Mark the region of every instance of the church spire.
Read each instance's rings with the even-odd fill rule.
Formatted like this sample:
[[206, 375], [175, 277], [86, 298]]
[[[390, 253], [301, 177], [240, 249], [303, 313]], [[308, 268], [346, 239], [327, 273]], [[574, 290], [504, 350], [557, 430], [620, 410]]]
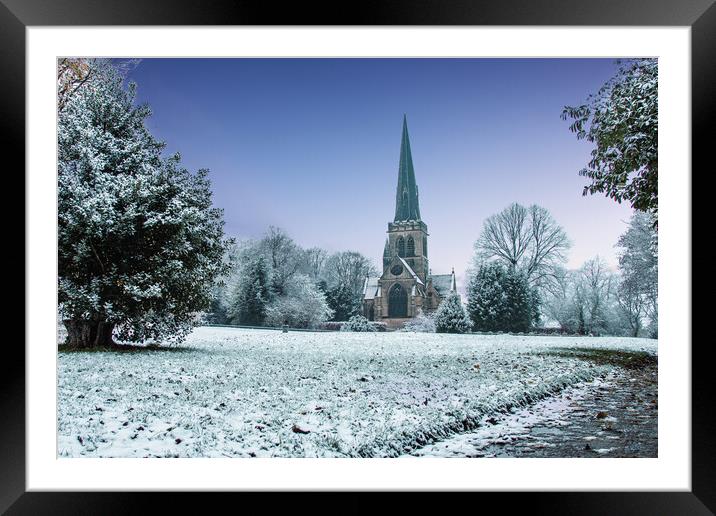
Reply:
[[394, 222], [410, 220], [420, 220], [420, 216], [418, 198], [418, 190], [415, 177], [408, 133], [406, 116], [404, 114], [401, 144], [399, 166], [399, 173], [396, 197], [396, 209]]

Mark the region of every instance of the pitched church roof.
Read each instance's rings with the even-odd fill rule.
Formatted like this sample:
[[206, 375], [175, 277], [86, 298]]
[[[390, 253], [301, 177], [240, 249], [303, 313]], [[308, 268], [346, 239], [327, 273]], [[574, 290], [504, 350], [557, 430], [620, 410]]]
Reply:
[[419, 276], [415, 273], [410, 265], [403, 258], [399, 256], [398, 258], [409, 273], [418, 284], [423, 285], [423, 283]]
[[413, 220], [420, 220], [420, 215], [418, 197], [418, 188], [416, 183], [409, 140], [406, 115], [404, 115], [400, 154], [399, 167], [399, 174], [396, 195], [396, 208], [394, 222]]
[[381, 296], [380, 292], [379, 277], [367, 277], [364, 284], [364, 299], [370, 300]]
[[451, 291], [456, 291], [456, 284], [454, 271], [450, 274], [432, 275], [427, 279], [432, 281], [433, 286], [441, 296], [445, 296]]

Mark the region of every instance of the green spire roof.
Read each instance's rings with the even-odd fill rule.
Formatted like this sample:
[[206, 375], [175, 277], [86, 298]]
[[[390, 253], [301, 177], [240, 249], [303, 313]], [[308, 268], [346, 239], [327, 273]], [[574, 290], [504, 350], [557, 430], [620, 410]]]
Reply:
[[418, 190], [415, 177], [408, 133], [406, 116], [404, 115], [400, 154], [399, 167], [399, 173], [396, 197], [396, 201], [395, 222], [410, 220], [420, 220], [420, 216], [418, 198]]

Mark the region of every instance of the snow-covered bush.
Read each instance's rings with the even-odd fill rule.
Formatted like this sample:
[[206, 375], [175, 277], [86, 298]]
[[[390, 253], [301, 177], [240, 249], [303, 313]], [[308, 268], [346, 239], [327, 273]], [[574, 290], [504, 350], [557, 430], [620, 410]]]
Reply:
[[433, 315], [423, 313], [421, 310], [416, 317], [404, 324], [403, 331], [414, 332], [423, 332], [432, 333], [436, 332], [436, 324]]
[[451, 292], [449, 296], [441, 302], [434, 316], [435, 330], [438, 333], [465, 333], [469, 331], [472, 325], [471, 321], [462, 305], [460, 297], [456, 292]]
[[329, 321], [321, 323], [317, 326], [318, 329], [332, 331], [340, 331], [346, 323], [345, 321]]
[[368, 319], [361, 315], [354, 315], [341, 327], [341, 331], [364, 332], [374, 332], [377, 330], [374, 326]]
[[333, 311], [329, 308], [323, 293], [307, 275], [297, 274], [288, 280], [285, 286], [285, 295], [277, 297], [267, 306], [265, 324], [269, 326], [281, 326], [285, 324], [297, 328], [312, 328], [329, 319]]
[[386, 332], [388, 327], [386, 323], [384, 322], [375, 321], [371, 321], [371, 324], [376, 332]]

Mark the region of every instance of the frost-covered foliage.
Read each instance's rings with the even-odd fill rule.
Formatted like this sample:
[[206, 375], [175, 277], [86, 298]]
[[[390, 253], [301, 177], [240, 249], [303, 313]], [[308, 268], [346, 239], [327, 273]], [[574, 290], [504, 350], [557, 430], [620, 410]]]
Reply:
[[303, 256], [301, 249], [283, 229], [271, 225], [263, 238], [258, 242], [258, 252], [265, 256], [271, 268], [272, 290], [277, 296], [285, 296], [288, 283], [300, 269]]
[[614, 274], [608, 270], [606, 263], [599, 256], [585, 262], [575, 279], [574, 298], [573, 328], [577, 333], [596, 335], [621, 333], [615, 327], [617, 320], [614, 316], [614, 308], [616, 281]]
[[271, 270], [264, 256], [258, 255], [243, 267], [243, 273], [235, 284], [230, 307], [228, 314], [232, 323], [252, 326], [263, 325], [267, 314], [267, 307], [274, 297], [271, 287], [272, 283]]
[[470, 330], [472, 323], [463, 306], [459, 295], [455, 292], [451, 292], [440, 304], [434, 316], [435, 331], [438, 333], [465, 333]]
[[658, 235], [654, 217], [648, 214], [636, 212], [630, 221], [627, 231], [620, 237], [617, 245], [621, 248], [619, 255], [619, 265], [621, 276], [617, 294], [617, 301], [628, 323], [632, 336], [637, 336], [643, 325], [644, 317], [648, 322], [648, 332], [651, 337], [656, 338], [658, 331]]
[[[327, 252], [320, 248], [302, 249], [283, 229], [271, 226], [261, 239], [241, 242], [232, 252], [235, 268], [226, 279], [227, 289], [231, 292], [229, 306], [222, 305], [222, 289], [218, 288], [216, 300], [207, 320], [221, 320], [222, 311], [229, 312], [233, 324], [260, 325], [283, 325], [284, 320], [299, 321], [312, 327], [325, 320], [326, 314], [335, 321], [344, 321], [360, 311], [362, 288], [366, 273], [375, 272], [367, 259], [358, 253], [350, 252], [336, 253], [329, 257]], [[255, 265], [259, 256], [266, 263], [269, 280], [267, 290], [255, 284], [256, 271]], [[256, 316], [242, 317], [238, 308], [255, 304], [258, 311]], [[271, 305], [270, 318], [260, 307]], [[254, 295], [241, 294], [244, 290], [254, 288]], [[330, 310], [324, 310], [325, 302]]]
[[468, 296], [467, 309], [473, 324], [473, 331], [490, 331], [523, 332], [528, 331], [532, 325], [536, 310], [534, 306], [536, 302], [533, 291], [529, 284], [525, 275], [521, 272], [505, 266], [498, 262], [488, 262], [482, 264], [469, 280], [467, 291]]
[[393, 457], [408, 453], [415, 448], [465, 431], [465, 423], [476, 423], [497, 411], [524, 405], [576, 383], [590, 380], [614, 370], [614, 366], [598, 365], [563, 353], [549, 353], [554, 348], [643, 350], [655, 355], [658, 343], [652, 339], [563, 337], [494, 336], [476, 335], [391, 333], [287, 332], [225, 328], [197, 328], [181, 347], [128, 353], [58, 353], [58, 456], [65, 457]]
[[618, 202], [628, 201], [634, 209], [650, 213], [656, 217], [658, 212], [658, 59], [653, 58], [623, 61], [614, 77], [604, 84], [595, 95], [590, 95], [586, 104], [578, 106], [565, 106], [562, 115], [563, 119], [573, 119], [570, 130], [576, 134], [578, 139], [584, 139], [595, 144], [589, 163], [578, 174], [591, 179], [591, 183], [584, 187], [584, 194], [602, 193]]
[[558, 322], [561, 328], [570, 333], [585, 335], [618, 335], [633, 334], [628, 328], [630, 324], [626, 315], [619, 305], [618, 293], [619, 277], [609, 269], [605, 261], [597, 256], [585, 262], [580, 269], [571, 271], [562, 270], [554, 279], [545, 298], [544, 307], [548, 317]]
[[374, 332], [377, 330], [371, 323], [368, 319], [361, 315], [354, 315], [341, 327], [341, 331], [354, 332]]
[[284, 286], [284, 295], [275, 297], [273, 301], [266, 307], [266, 326], [277, 326], [286, 325], [296, 328], [315, 328], [330, 318], [333, 312], [328, 305], [324, 294], [307, 275], [297, 274], [290, 279]]
[[426, 314], [421, 310], [416, 316], [404, 324], [403, 331], [414, 332], [419, 332], [436, 333], [436, 325], [434, 317], [434, 314]]
[[145, 127], [145, 120], [151, 113], [148, 105], [135, 106], [135, 84], [124, 87], [122, 76], [110, 66], [89, 84], [74, 91], [59, 115], [58, 130], [58, 254], [59, 300], [69, 333], [69, 344], [77, 346], [111, 345], [113, 334], [121, 340], [181, 341], [191, 329], [196, 313], [209, 307], [215, 279], [227, 270], [222, 258], [229, 242], [224, 239], [222, 211], [212, 206], [210, 185], [206, 169], [193, 174], [181, 166], [178, 154], [166, 159], [160, 157], [164, 144], [156, 140]]
[[326, 295], [328, 304], [333, 311], [333, 320], [338, 321], [346, 321], [354, 315], [358, 314], [360, 310], [360, 297], [356, 296], [352, 289], [349, 285], [342, 284], [338, 284], [327, 290]]

